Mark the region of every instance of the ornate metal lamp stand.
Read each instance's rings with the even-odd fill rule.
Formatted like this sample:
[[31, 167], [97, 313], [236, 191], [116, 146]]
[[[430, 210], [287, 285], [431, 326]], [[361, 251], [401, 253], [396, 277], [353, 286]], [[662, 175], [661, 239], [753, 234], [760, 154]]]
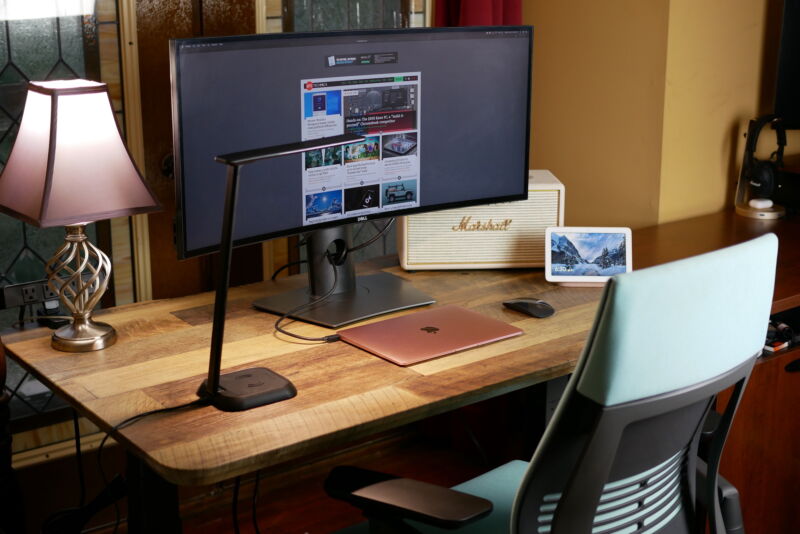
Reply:
[[112, 345], [116, 340], [116, 332], [110, 325], [92, 320], [92, 311], [106, 290], [110, 279], [111, 265], [109, 257], [87, 239], [85, 224], [66, 225], [65, 243], [45, 265], [50, 289], [59, 295], [60, 300], [73, 317], [72, 323], [64, 326], [54, 332], [52, 338], [52, 346], [59, 350], [71, 352], [81, 352], [99, 350]]

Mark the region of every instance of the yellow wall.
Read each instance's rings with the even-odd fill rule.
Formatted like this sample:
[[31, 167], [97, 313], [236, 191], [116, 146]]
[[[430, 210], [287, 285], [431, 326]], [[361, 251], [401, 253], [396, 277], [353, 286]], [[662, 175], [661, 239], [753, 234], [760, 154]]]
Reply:
[[[718, 211], [732, 204], [743, 148], [741, 134], [749, 119], [758, 114], [761, 64], [761, 43], [763, 36], [765, 5], [763, 0], [671, 0], [670, 5], [661, 171], [659, 223]], [[774, 141], [774, 135], [765, 131], [766, 141]]]
[[534, 26], [531, 168], [550, 169], [566, 186], [565, 220], [568, 225], [623, 225], [638, 227], [656, 224], [658, 216], [660, 159], [669, 0], [575, 0], [565, 1], [538, 0], [523, 2], [523, 21]]
[[775, 11], [776, 0], [569, 0], [529, 0], [523, 3], [523, 21], [534, 26], [534, 62], [532, 116], [531, 168], [548, 168], [566, 185], [566, 223], [572, 225], [622, 225], [634, 228], [717, 211], [733, 203], [733, 189], [743, 148], [740, 129], [765, 106], [762, 57], [764, 57], [765, 11]]

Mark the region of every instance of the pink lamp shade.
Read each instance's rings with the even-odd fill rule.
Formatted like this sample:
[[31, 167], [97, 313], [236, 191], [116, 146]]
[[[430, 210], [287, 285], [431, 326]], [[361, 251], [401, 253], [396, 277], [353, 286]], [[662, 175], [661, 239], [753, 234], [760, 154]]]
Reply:
[[85, 80], [30, 82], [20, 128], [9, 159], [0, 178], [0, 211], [40, 227], [65, 226], [158, 210], [160, 206], [134, 164], [120, 136], [109, 97], [106, 84]]

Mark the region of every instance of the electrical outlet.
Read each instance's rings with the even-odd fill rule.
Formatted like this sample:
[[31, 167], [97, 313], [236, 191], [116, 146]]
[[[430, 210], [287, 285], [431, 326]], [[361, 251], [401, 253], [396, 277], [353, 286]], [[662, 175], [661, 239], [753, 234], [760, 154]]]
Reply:
[[37, 284], [30, 285], [22, 286], [22, 299], [25, 304], [36, 303], [42, 300], [42, 295], [41, 286]]
[[47, 283], [45, 283], [41, 286], [42, 288], [43, 296], [43, 300], [47, 301], [50, 300], [58, 300], [59, 296], [57, 292], [53, 291]]
[[[46, 279], [39, 280], [10, 285], [0, 288], [0, 309], [5, 309], [40, 303], [51, 303], [59, 300], [59, 296], [57, 292], [52, 290], [49, 286]], [[83, 273], [82, 277], [85, 281], [91, 277], [91, 273]], [[53, 305], [44, 307], [47, 309], [53, 308]]]
[[2, 288], [2, 302], [0, 302], [0, 309], [5, 309], [18, 307], [42, 302], [45, 294], [42, 285], [46, 284], [46, 280], [37, 280], [31, 282], [9, 285]]

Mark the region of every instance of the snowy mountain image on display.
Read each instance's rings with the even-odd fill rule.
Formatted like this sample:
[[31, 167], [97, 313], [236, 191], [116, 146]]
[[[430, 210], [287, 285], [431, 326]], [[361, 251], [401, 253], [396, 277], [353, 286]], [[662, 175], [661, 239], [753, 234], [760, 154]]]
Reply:
[[551, 257], [552, 275], [561, 276], [612, 276], [626, 271], [626, 252], [625, 233], [565, 233], [561, 234], [553, 232], [551, 236]]

